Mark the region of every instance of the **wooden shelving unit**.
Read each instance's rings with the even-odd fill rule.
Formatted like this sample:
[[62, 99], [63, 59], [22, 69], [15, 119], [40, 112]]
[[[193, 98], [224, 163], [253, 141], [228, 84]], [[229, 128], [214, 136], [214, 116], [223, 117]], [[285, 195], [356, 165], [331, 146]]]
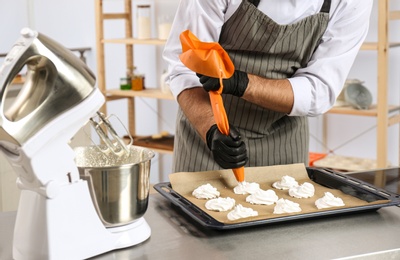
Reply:
[[[378, 115], [378, 106], [376, 105], [372, 105], [369, 109], [365, 110], [361, 110], [355, 109], [349, 106], [334, 107], [327, 113], [334, 114], [352, 115], [363, 116], [368, 116], [377, 117]], [[388, 107], [388, 112], [389, 114], [394, 113], [400, 110], [400, 106], [390, 105]], [[393, 117], [399, 117], [400, 115], [397, 115]]]
[[[97, 64], [97, 82], [99, 88], [105, 96], [107, 101], [122, 99], [127, 99], [128, 122], [129, 122], [128, 128], [132, 136], [136, 136], [135, 103], [135, 98], [151, 98], [169, 100], [174, 100], [172, 94], [164, 93], [158, 88], [147, 88], [141, 91], [125, 90], [114, 89], [112, 90], [107, 90], [106, 83], [105, 52], [105, 44], [123, 44], [126, 48], [126, 68], [132, 72], [135, 66], [134, 61], [134, 45], [161, 45], [165, 44], [165, 40], [154, 39], [144, 40], [133, 38], [133, 27], [132, 0], [124, 0], [124, 11], [120, 13], [108, 13], [104, 11], [103, 4], [103, 0], [95, 0], [96, 34]], [[104, 22], [107, 20], [120, 20], [124, 21], [125, 27], [125, 37], [116, 39], [106, 39], [104, 36]], [[162, 149], [156, 147], [151, 149], [157, 152], [166, 153], [172, 153], [172, 145], [170, 148]], [[107, 105], [105, 104], [102, 109], [105, 113], [107, 109]]]
[[131, 98], [137, 97], [152, 98], [170, 100], [174, 100], [172, 94], [162, 92], [160, 89], [156, 88], [149, 88], [141, 91], [123, 90], [113, 89], [115, 90], [108, 90], [105, 92], [108, 98], [111, 99], [120, 98], [124, 98], [133, 97]]
[[[400, 43], [393, 43], [389, 42], [389, 23], [393, 20], [400, 20], [400, 11], [396, 10], [391, 10], [389, 8], [391, 0], [376, 0], [378, 3], [378, 42], [367, 42], [362, 45], [361, 50], [364, 51], [377, 51], [377, 103], [367, 110], [358, 110], [347, 107], [333, 107], [327, 114], [336, 114], [362, 116], [376, 117], [377, 122], [376, 145], [377, 143], [376, 158], [376, 162], [377, 168], [384, 168], [388, 167], [388, 128], [393, 125], [400, 123], [400, 106], [396, 105], [389, 105], [388, 102], [389, 86], [388, 82], [389, 68], [389, 50], [392, 48], [399, 47]], [[376, 185], [380, 185], [378, 179]]]
[[138, 44], [149, 45], [164, 45], [166, 41], [165, 40], [153, 39], [144, 40], [140, 39], [130, 38], [121, 38], [119, 39], [103, 39], [102, 42], [105, 43], [123, 44], [130, 45]]

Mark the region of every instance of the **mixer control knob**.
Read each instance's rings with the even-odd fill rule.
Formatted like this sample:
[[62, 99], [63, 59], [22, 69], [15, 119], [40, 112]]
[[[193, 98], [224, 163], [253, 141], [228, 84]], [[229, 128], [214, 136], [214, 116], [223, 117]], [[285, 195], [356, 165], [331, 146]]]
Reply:
[[56, 181], [49, 181], [44, 188], [42, 186], [43, 195], [50, 199], [54, 199], [58, 194], [61, 187], [60, 183]]
[[25, 38], [30, 38], [34, 37], [36, 33], [34, 32], [36, 31], [34, 31], [29, 28], [23, 28], [21, 31], [21, 35]]

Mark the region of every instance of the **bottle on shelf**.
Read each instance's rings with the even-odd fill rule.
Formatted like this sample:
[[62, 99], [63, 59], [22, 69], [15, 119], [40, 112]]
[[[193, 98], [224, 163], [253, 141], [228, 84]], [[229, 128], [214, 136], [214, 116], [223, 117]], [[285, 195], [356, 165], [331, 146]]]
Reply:
[[140, 39], [150, 39], [151, 37], [151, 6], [149, 5], [138, 5], [137, 8], [137, 38]]

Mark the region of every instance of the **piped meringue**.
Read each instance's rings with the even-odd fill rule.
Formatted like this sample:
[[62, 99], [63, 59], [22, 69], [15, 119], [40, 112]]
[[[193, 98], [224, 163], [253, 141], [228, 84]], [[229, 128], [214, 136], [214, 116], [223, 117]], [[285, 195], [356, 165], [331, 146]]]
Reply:
[[219, 211], [219, 212], [231, 210], [234, 207], [236, 202], [235, 199], [228, 197], [224, 198], [220, 197], [219, 198], [211, 199], [207, 201], [205, 205], [206, 209], [214, 211]]
[[326, 191], [324, 197], [317, 199], [315, 202], [316, 207], [319, 209], [334, 207], [336, 207], [345, 206], [345, 205], [342, 199], [338, 197], [336, 197], [331, 193]]
[[273, 187], [282, 190], [287, 190], [291, 188], [292, 187], [298, 186], [298, 183], [293, 177], [285, 175], [285, 176], [282, 177], [280, 181], [277, 181], [272, 184]]
[[209, 183], [202, 185], [195, 189], [192, 193], [192, 195], [199, 199], [211, 199], [216, 198], [220, 196], [220, 192], [214, 187], [210, 184]]
[[298, 198], [309, 198], [313, 196], [314, 196], [315, 190], [314, 185], [308, 182], [304, 182], [303, 184], [299, 186], [291, 187], [289, 190], [289, 194], [291, 197]]
[[235, 206], [235, 208], [231, 211], [229, 212], [227, 216], [230, 221], [235, 220], [254, 216], [258, 216], [258, 212], [250, 208], [244, 207], [240, 204], [239, 204]]
[[288, 213], [301, 212], [301, 209], [299, 204], [286, 199], [280, 198], [276, 203], [276, 207], [275, 205], [273, 214], [281, 214]]
[[239, 184], [235, 187], [234, 188], [234, 193], [237, 194], [252, 194], [256, 192], [256, 191], [260, 189], [260, 185], [257, 183], [253, 182], [249, 183], [251, 182], [242, 181], [244, 182], [239, 182]]
[[252, 204], [265, 205], [271, 205], [275, 203], [278, 199], [278, 197], [275, 192], [274, 190], [268, 189], [270, 190], [265, 190], [259, 189], [254, 193], [246, 197], [246, 202], [248, 202]]

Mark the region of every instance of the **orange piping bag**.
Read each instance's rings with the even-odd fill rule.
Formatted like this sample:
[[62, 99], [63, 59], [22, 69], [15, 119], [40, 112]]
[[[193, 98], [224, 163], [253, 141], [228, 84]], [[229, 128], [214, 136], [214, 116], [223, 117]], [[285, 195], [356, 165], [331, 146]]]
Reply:
[[[209, 96], [215, 121], [220, 132], [226, 135], [229, 135], [229, 124], [221, 95], [223, 88], [223, 78], [230, 78], [234, 72], [234, 66], [229, 56], [219, 43], [213, 42], [202, 42], [192, 33], [188, 30], [185, 31], [180, 34], [180, 39], [182, 46], [182, 52], [180, 58], [184, 65], [193, 71], [197, 73], [211, 77], [219, 78], [220, 84], [220, 89], [217, 91], [209, 91]], [[239, 183], [244, 181], [244, 167], [243, 167], [232, 169], [236, 179]]]

